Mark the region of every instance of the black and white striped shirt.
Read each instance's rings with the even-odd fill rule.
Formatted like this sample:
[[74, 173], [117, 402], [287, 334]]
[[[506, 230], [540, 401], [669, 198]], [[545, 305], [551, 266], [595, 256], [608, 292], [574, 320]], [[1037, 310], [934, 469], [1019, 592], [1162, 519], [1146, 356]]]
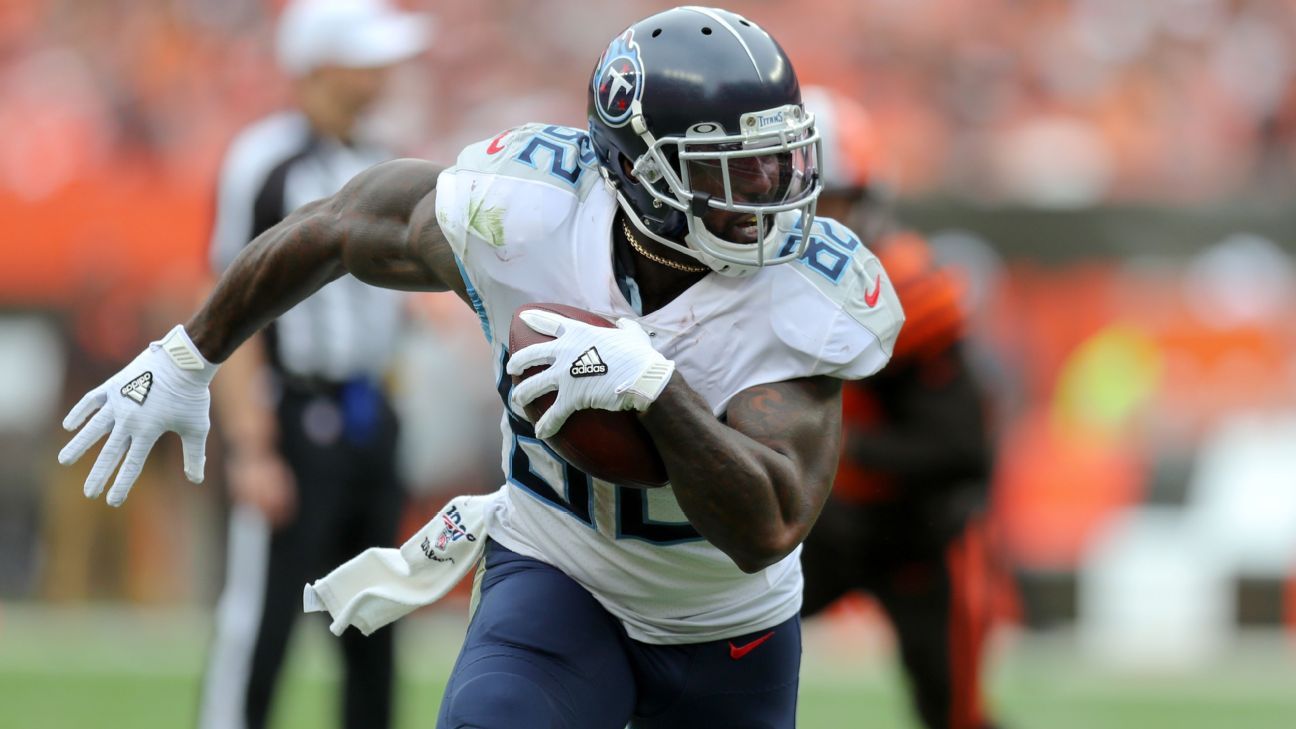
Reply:
[[[285, 111], [250, 125], [234, 139], [225, 157], [219, 185], [216, 218], [209, 256], [214, 270], [221, 273], [251, 239], [303, 204], [336, 193], [354, 174], [392, 157], [386, 150], [361, 144], [349, 146], [313, 133], [303, 113]], [[365, 285], [349, 275], [331, 283], [280, 317], [272, 327], [270, 357], [279, 367], [292, 375], [338, 382], [362, 376], [378, 377], [387, 369], [398, 338], [403, 314], [402, 293]]]

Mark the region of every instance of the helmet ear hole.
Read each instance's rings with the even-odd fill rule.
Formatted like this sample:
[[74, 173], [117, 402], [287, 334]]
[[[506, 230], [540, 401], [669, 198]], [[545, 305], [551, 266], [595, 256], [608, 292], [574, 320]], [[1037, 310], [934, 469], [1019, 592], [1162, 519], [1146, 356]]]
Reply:
[[621, 168], [622, 173], [629, 179], [635, 182], [639, 181], [633, 170], [633, 166], [630, 161], [625, 155], [618, 154], [618, 162]]

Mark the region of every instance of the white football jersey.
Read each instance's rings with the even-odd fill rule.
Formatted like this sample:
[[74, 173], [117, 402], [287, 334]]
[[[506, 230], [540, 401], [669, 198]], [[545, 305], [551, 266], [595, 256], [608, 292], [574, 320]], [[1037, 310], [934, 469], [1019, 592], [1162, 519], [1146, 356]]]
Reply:
[[887, 362], [904, 316], [879, 260], [848, 230], [832, 220], [816, 219], [805, 255], [793, 263], [768, 267], [745, 279], [710, 274], [660, 310], [639, 317], [621, 292], [614, 274], [611, 231], [618, 203], [600, 173], [586, 131], [531, 123], [467, 148], [438, 181], [436, 206], [439, 223], [457, 255], [470, 298], [496, 353], [496, 374], [506, 410], [502, 423], [506, 505], [488, 526], [489, 535], [509, 549], [556, 566], [585, 587], [639, 641], [660, 644], [703, 642], [741, 635], [783, 622], [799, 612], [802, 581], [798, 551], [756, 574], [744, 574], [729, 557], [701, 537], [688, 522], [669, 487], [637, 490], [593, 479], [564, 461], [535, 436], [530, 424], [507, 408], [510, 379], [503, 371], [511, 318], [518, 307], [533, 302], [564, 303], [610, 318], [634, 317], [650, 335], [655, 348], [676, 363], [677, 370], [720, 416], [733, 396], [752, 386], [817, 375], [854, 379], [871, 375]]

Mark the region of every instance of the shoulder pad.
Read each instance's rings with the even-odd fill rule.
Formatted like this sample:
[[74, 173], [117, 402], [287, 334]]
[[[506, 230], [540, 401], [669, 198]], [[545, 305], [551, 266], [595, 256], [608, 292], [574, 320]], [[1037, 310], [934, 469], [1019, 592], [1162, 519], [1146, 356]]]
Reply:
[[[900, 301], [880, 261], [847, 227], [830, 218], [815, 218], [804, 254], [789, 265], [798, 275], [787, 279], [774, 294], [781, 312], [775, 318], [775, 329], [786, 344], [817, 357], [826, 364], [837, 368], [836, 373], [845, 378], [864, 377], [881, 368], [891, 356], [905, 316]], [[801, 230], [789, 233], [789, 245], [799, 245]], [[798, 306], [782, 307], [783, 303], [791, 298], [805, 302]], [[811, 291], [817, 293], [812, 298], [805, 294]]]
[[437, 186], [437, 219], [456, 253], [462, 257], [477, 242], [487, 244], [499, 257], [507, 258], [519, 247], [538, 241], [549, 242], [554, 232], [569, 221], [591, 190], [600, 189], [602, 180], [585, 131], [542, 124], [527, 124], [465, 148], [454, 165], [443, 172]]
[[590, 188], [600, 181], [597, 158], [591, 146], [587, 131], [581, 129], [536, 123], [531, 123], [503, 131], [494, 137], [468, 146], [460, 154], [453, 169], [458, 169], [495, 174], [546, 184], [574, 194], [583, 199]]

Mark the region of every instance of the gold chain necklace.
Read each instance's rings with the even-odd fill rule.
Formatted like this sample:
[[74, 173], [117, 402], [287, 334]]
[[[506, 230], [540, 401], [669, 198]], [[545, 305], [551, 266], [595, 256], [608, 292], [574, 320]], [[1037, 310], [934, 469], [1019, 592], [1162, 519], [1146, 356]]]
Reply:
[[702, 266], [692, 266], [657, 255], [646, 250], [637, 240], [624, 217], [622, 223], [623, 232], [632, 248], [639, 254], [650, 261], [669, 268], [688, 273], [700, 273], [709, 271], [710, 267]]

